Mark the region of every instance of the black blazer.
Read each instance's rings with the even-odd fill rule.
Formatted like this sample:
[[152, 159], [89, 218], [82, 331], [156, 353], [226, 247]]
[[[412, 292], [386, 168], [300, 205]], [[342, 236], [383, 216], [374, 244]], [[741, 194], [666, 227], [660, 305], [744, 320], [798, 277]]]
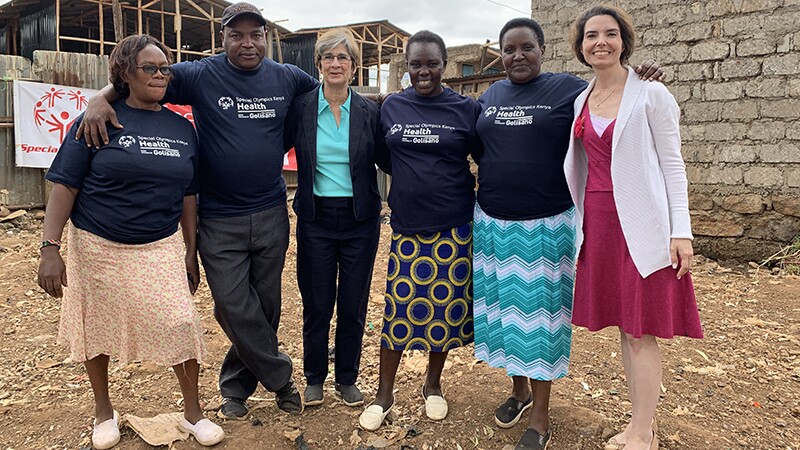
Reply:
[[[391, 173], [391, 169], [388, 150], [385, 143], [379, 116], [379, 107], [375, 102], [368, 100], [351, 89], [349, 142], [350, 172], [353, 190], [354, 217], [358, 220], [364, 220], [377, 216], [381, 210], [381, 199], [378, 190], [376, 164], [387, 173]], [[315, 217], [315, 209], [313, 189], [317, 155], [316, 140], [317, 134], [318, 104], [320, 89], [315, 89], [295, 98], [292, 103], [286, 123], [285, 137], [287, 150], [293, 146], [296, 152], [298, 172], [298, 185], [293, 204], [293, 208], [299, 219], [312, 222]]]

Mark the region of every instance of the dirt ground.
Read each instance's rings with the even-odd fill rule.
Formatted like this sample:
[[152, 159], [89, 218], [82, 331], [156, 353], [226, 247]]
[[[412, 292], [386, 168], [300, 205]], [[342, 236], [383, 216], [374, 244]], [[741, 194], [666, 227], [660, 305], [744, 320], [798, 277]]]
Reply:
[[[693, 275], [706, 337], [702, 340], [679, 339], [661, 342], [664, 365], [662, 398], [658, 408], [659, 434], [663, 449], [800, 449], [800, 279], [745, 265], [721, 265], [701, 257]], [[350, 408], [335, 400], [331, 379], [327, 381], [325, 404], [291, 417], [278, 410], [271, 394], [260, 388], [249, 402], [254, 411], [251, 421], [218, 421], [228, 434], [219, 449], [358, 449], [381, 448], [411, 450], [446, 449], [511, 449], [524, 430], [527, 417], [511, 430], [500, 430], [493, 422], [494, 408], [508, 397], [510, 384], [503, 372], [474, 361], [471, 346], [452, 352], [444, 374], [444, 388], [451, 412], [443, 422], [432, 422], [425, 417], [420, 391], [425, 368], [425, 354], [411, 353], [403, 358], [397, 382], [394, 422], [373, 434], [356, 428], [361, 408]], [[66, 349], [56, 343], [60, 302], [48, 296], [34, 284], [43, 213], [30, 210], [26, 216], [0, 223], [0, 449], [88, 449], [93, 410], [89, 383], [82, 365], [68, 361]], [[570, 376], [555, 383], [551, 407], [553, 438], [550, 449], [596, 449], [624, 423], [630, 410], [618, 347], [618, 335], [611, 329], [595, 334], [575, 329]], [[144, 417], [180, 410], [180, 392], [171, 370], [141, 362], [122, 367], [113, 366], [110, 376], [112, 398], [118, 411]], [[390, 228], [384, 223], [374, 276], [359, 384], [369, 402], [377, 388], [379, 336]], [[217, 389], [219, 364], [229, 343], [213, 318], [213, 304], [207, 285], [202, 285], [195, 298], [206, 332], [210, 364], [202, 368], [201, 395], [211, 418], [220, 400]], [[296, 379], [302, 388], [301, 304], [294, 275], [295, 248], [292, 240], [284, 272], [283, 316], [280, 333], [283, 350], [294, 358]], [[152, 448], [128, 428], [117, 449]], [[174, 449], [200, 449], [200, 445], [192, 440], [175, 443]]]

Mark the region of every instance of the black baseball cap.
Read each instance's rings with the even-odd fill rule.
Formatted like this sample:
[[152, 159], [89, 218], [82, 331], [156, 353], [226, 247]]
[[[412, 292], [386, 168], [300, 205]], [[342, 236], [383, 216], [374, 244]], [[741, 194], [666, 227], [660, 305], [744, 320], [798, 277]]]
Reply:
[[238, 2], [240, 3], [235, 3], [225, 8], [222, 15], [221, 22], [222, 26], [224, 27], [229, 25], [229, 23], [240, 17], [249, 16], [258, 20], [261, 26], [266, 26], [266, 21], [257, 7], [247, 2]]

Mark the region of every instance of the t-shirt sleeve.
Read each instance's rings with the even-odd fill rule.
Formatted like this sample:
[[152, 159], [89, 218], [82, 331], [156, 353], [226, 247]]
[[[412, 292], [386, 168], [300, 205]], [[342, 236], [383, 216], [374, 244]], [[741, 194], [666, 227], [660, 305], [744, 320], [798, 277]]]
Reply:
[[296, 66], [289, 64], [285, 65], [290, 69], [295, 80], [295, 84], [296, 90], [295, 95], [298, 95], [309, 92], [319, 87], [319, 81], [309, 75]]
[[199, 74], [199, 62], [195, 61], [187, 61], [173, 64], [173, 76], [168, 86], [167, 91], [161, 103], [170, 103], [182, 105], [191, 105], [193, 100], [192, 87], [197, 85], [197, 78]]
[[575, 75], [571, 74], [562, 74], [569, 80], [565, 83], [565, 87], [568, 91], [568, 95], [576, 97], [585, 90], [589, 83], [585, 80]]
[[76, 132], [84, 116], [82, 114], [72, 125], [46, 175], [47, 180], [73, 188], [78, 189], [82, 188], [84, 180], [90, 172], [92, 156], [96, 150], [92, 148], [88, 147], [83, 137], [79, 140], [75, 139]]

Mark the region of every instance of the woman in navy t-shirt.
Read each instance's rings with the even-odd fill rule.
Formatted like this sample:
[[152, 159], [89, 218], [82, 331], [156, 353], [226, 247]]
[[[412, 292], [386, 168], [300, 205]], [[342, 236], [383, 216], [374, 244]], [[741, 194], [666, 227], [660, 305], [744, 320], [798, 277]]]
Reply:
[[[196, 136], [191, 123], [160, 105], [172, 72], [170, 50], [152, 36], [136, 35], [119, 41], [109, 59], [111, 81], [122, 98], [112, 105], [125, 128], [109, 128], [109, 143], [100, 150], [89, 149], [83, 139], [75, 140], [75, 133], [83, 118], [79, 116], [63, 143], [46, 177], [54, 183], [45, 218], [38, 283], [49, 295], [63, 298], [58, 341], [70, 343], [71, 359], [85, 365], [94, 393], [95, 418], [92, 442], [95, 449], [110, 449], [119, 441], [118, 414], [113, 408], [108, 394], [108, 365], [111, 354], [119, 359], [121, 365], [141, 360], [172, 366], [180, 385], [184, 400], [184, 416], [179, 427], [193, 435], [201, 445], [214, 445], [224, 438], [224, 430], [204, 417], [198, 398], [199, 361], [206, 355], [200, 322], [191, 297], [199, 283], [199, 267], [196, 250]], [[69, 255], [66, 267], [59, 252], [63, 230], [68, 218], [72, 221], [68, 229]]]
[[521, 450], [546, 448], [551, 438], [549, 426], [549, 402], [552, 380], [567, 376], [570, 354], [572, 297], [574, 274], [575, 213], [563, 169], [564, 158], [568, 148], [573, 117], [573, 101], [586, 86], [587, 82], [571, 74], [540, 72], [545, 43], [541, 25], [528, 18], [519, 18], [507, 22], [500, 32], [502, 59], [508, 78], [492, 85], [480, 98], [481, 111], [476, 127], [485, 148], [480, 161], [474, 235], [474, 287], [475, 355], [493, 367], [504, 368], [513, 381], [512, 395], [495, 410], [495, 423], [502, 428], [513, 427], [529, 407], [533, 409], [527, 428], [516, 448]]
[[391, 155], [392, 187], [389, 196], [393, 234], [389, 259], [380, 355], [380, 382], [375, 401], [362, 413], [359, 423], [366, 430], [378, 429], [394, 403], [393, 390], [395, 376], [403, 350], [417, 349], [429, 351], [429, 365], [422, 391], [427, 418], [440, 421], [447, 416], [448, 406], [442, 393], [441, 374], [449, 350], [471, 343], [473, 338], [472, 313], [472, 214], [475, 180], [469, 168], [468, 154], [476, 155], [481, 150], [474, 126], [478, 111], [477, 102], [442, 86], [441, 78], [447, 59], [445, 44], [439, 36], [428, 31], [421, 31], [412, 36], [407, 43], [407, 64], [413, 88], [389, 97], [381, 107], [381, 121]]

